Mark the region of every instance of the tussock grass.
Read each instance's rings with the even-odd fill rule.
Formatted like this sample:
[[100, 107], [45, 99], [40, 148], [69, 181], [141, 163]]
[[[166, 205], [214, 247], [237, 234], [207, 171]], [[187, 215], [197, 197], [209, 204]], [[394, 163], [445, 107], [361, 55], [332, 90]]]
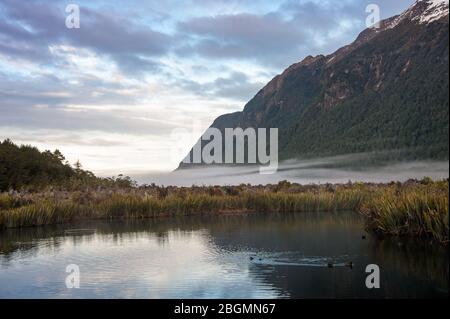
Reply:
[[26, 205], [30, 203], [30, 201], [24, 198], [19, 197], [6, 193], [0, 193], [0, 211], [3, 210], [21, 207], [21, 206]]
[[352, 189], [344, 189], [333, 192], [323, 190], [292, 193], [282, 191], [252, 190], [246, 190], [232, 193], [212, 191], [208, 188], [193, 188], [167, 192], [164, 196], [141, 191], [115, 191], [104, 193], [89, 192], [85, 194], [78, 192], [67, 194], [54, 193], [43, 195], [35, 195], [28, 205], [16, 207], [12, 204], [13, 200], [11, 195], [3, 195], [5, 199], [0, 212], [0, 228], [11, 227], [20, 227], [52, 224], [86, 218], [101, 219], [126, 218], [147, 218], [170, 215], [218, 214], [223, 213], [256, 212], [291, 212], [353, 210], [362, 202], [361, 193]]
[[8, 193], [0, 194], [0, 228], [35, 226], [69, 222], [84, 219], [150, 218], [162, 216], [179, 216], [183, 215], [272, 212], [276, 213], [291, 212], [305, 212], [350, 210], [360, 212], [366, 216], [368, 228], [375, 232], [396, 235], [407, 235], [430, 238], [443, 243], [448, 242], [448, 181], [434, 182], [428, 179], [420, 181], [411, 181], [404, 183], [378, 184], [304, 185], [292, 184], [284, 181], [276, 185], [258, 186], [245, 185], [221, 187], [194, 187], [186, 188], [149, 186], [140, 188], [115, 189], [111, 190], [37, 193], [32, 194]]
[[368, 229], [379, 233], [403, 236], [407, 235], [426, 238], [431, 238], [442, 243], [448, 243], [449, 233], [449, 195], [448, 182], [431, 182], [427, 181], [425, 184], [407, 185], [396, 185], [380, 189], [377, 191], [362, 204], [360, 211], [368, 218]]
[[82, 213], [81, 207], [78, 207], [72, 204], [52, 202], [50, 201], [45, 201], [45, 202], [33, 204], [6, 211], [0, 213], [0, 224], [5, 228], [23, 227], [55, 224], [67, 222], [73, 220], [76, 215], [81, 216], [78, 214]]

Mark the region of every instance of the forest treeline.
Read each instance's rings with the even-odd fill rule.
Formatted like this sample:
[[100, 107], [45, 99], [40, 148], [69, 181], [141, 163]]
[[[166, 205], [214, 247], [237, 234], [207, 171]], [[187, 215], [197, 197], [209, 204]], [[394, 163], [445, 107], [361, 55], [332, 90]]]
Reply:
[[52, 152], [48, 150], [42, 152], [35, 147], [28, 145], [18, 145], [7, 139], [0, 143], [0, 191], [19, 190], [23, 190], [38, 191], [50, 187], [69, 190], [74, 190], [79, 188], [94, 187], [129, 187], [134, 186], [134, 183], [129, 177], [120, 175], [118, 177], [106, 178], [101, 178], [97, 177], [91, 172], [83, 169], [79, 161], [71, 165], [60, 151], [56, 150]]

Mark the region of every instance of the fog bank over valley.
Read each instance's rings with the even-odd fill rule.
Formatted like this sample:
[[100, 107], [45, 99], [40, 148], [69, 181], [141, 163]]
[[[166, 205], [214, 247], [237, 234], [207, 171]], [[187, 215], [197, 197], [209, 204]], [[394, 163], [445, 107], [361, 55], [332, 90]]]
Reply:
[[419, 179], [426, 176], [435, 179], [445, 179], [449, 177], [449, 161], [422, 161], [392, 162], [381, 165], [371, 165], [368, 161], [369, 157], [363, 154], [347, 155], [317, 159], [291, 160], [279, 163], [277, 174], [259, 174], [259, 166], [208, 166], [177, 170], [165, 173], [133, 173], [129, 175], [140, 184], [149, 184], [181, 186], [204, 185], [236, 185], [244, 183], [254, 185], [276, 183], [282, 180], [286, 180], [302, 184], [345, 183], [349, 181], [356, 182], [372, 182], [379, 183], [395, 181], [405, 181], [409, 179]]

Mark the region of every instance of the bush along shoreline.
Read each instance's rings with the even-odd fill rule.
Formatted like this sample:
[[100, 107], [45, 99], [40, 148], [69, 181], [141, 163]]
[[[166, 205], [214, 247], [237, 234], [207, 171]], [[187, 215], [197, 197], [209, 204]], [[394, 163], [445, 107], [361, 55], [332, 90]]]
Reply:
[[354, 211], [366, 217], [367, 230], [380, 234], [400, 236], [409, 236], [433, 240], [444, 245], [448, 244], [449, 223], [448, 208], [448, 181], [433, 181], [427, 177], [422, 180], [410, 180], [404, 183], [394, 182], [387, 184], [359, 183], [312, 185], [303, 185], [283, 181], [275, 185], [255, 186], [250, 185], [224, 186], [161, 187], [154, 185], [137, 186], [131, 183], [115, 183], [96, 185], [92, 187], [72, 187], [68, 190], [50, 187], [40, 191], [12, 191], [0, 193], [0, 229], [38, 226], [73, 222], [86, 219], [138, 219], [171, 216], [230, 214], [248, 213], [319, 212]]

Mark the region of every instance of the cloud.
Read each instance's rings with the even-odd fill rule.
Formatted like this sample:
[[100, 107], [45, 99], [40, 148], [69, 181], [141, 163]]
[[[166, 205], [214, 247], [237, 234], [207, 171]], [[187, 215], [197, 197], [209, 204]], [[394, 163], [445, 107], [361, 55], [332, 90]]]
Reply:
[[167, 124], [167, 122], [149, 121], [132, 116], [129, 112], [121, 111], [112, 112], [97, 110], [79, 110], [61, 107], [54, 108], [40, 107], [29, 108], [17, 106], [13, 108], [2, 106], [0, 108], [0, 125], [7, 127], [25, 127], [32, 130], [41, 129], [51, 130], [82, 131], [100, 131], [114, 133], [133, 134], [160, 135], [169, 134], [174, 127]]
[[213, 98], [214, 97], [220, 97], [232, 99], [243, 102], [247, 101], [251, 98], [263, 87], [264, 83], [258, 82], [254, 82], [245, 74], [241, 72], [233, 72], [227, 77], [219, 77], [212, 81], [204, 83], [200, 83], [192, 80], [179, 80], [178, 83], [182, 88], [195, 93], [201, 96]]
[[77, 29], [69, 29], [65, 27], [66, 14], [63, 6], [35, 1], [17, 1], [5, 0], [0, 7], [4, 13], [3, 20], [0, 25], [0, 37], [4, 40], [0, 47], [0, 52], [9, 57], [26, 59], [34, 61], [39, 60], [54, 64], [56, 57], [49, 52], [49, 47], [56, 45], [70, 45], [76, 48], [87, 48], [97, 53], [109, 56], [125, 71], [130, 71], [131, 76], [140, 66], [144, 69], [154, 69], [155, 63], [146, 58], [165, 55], [169, 50], [173, 40], [171, 36], [154, 30], [148, 26], [135, 23], [130, 17], [114, 12], [98, 12], [82, 5], [80, 11], [81, 28]]
[[79, 29], [69, 29], [63, 28], [66, 37], [76, 45], [93, 49], [113, 56], [118, 55], [132, 55], [157, 56], [165, 54], [171, 46], [172, 39], [169, 35], [152, 30], [149, 26], [138, 26], [131, 20], [125, 17], [119, 16], [121, 15], [101, 13], [83, 7], [83, 26]]
[[[197, 17], [178, 23], [178, 29], [192, 40], [186, 45], [178, 47], [175, 51], [181, 56], [202, 56], [209, 59], [245, 59], [279, 67], [286, 67], [290, 64], [299, 61], [305, 56], [331, 52], [355, 39], [356, 35], [365, 28], [366, 6], [371, 1], [309, 1], [289, 0], [284, 2], [276, 9], [263, 14], [259, 13], [242, 13]], [[404, 8], [413, 0], [402, 0], [394, 5], [386, 1], [379, 1], [381, 11], [386, 17], [395, 13], [395, 9]]]
[[65, 130], [71, 132], [75, 130], [84, 131], [88, 130], [110, 132], [120, 132], [130, 134], [150, 134], [159, 135], [168, 134], [174, 126], [167, 122], [158, 122], [158, 118], [168, 118], [161, 114], [161, 110], [149, 107], [148, 113], [153, 114], [153, 121], [143, 120], [140, 98], [149, 94], [148, 86], [131, 85], [109, 81], [93, 76], [76, 77], [80, 84], [71, 84], [67, 81], [55, 75], [42, 74], [34, 77], [18, 78], [11, 79], [8, 75], [0, 74], [0, 126], [32, 129]]
[[178, 28], [194, 37], [194, 43], [183, 48], [179, 48], [177, 52], [182, 55], [197, 54], [210, 58], [249, 58], [253, 60], [270, 60], [270, 57], [294, 53], [305, 40], [305, 35], [304, 31], [275, 14], [261, 15], [250, 14], [244, 13], [245, 14], [227, 15], [223, 15], [212, 17], [205, 17], [195, 18], [188, 21], [179, 23]]
[[[82, 1], [81, 10], [81, 29], [67, 29], [64, 24], [66, 15], [63, 4], [38, 1], [24, 1], [4, 0], [0, 6], [3, 17], [0, 23], [0, 53], [10, 57], [44, 62], [49, 64], [54, 63], [57, 58], [49, 52], [49, 47], [56, 45], [68, 45], [78, 48], [87, 48], [99, 54], [108, 56], [128, 76], [140, 77], [144, 74], [159, 71], [165, 66], [161, 58], [174, 53], [181, 58], [188, 59], [193, 56], [200, 56], [214, 63], [214, 59], [243, 59], [280, 68], [285, 67], [310, 54], [326, 53], [350, 42], [363, 27], [366, 16], [365, 7], [370, 1], [316, 1], [286, 0], [277, 7], [261, 0], [256, 3], [250, 1], [236, 0], [227, 4], [222, 1], [208, 2], [207, 6], [203, 0], [191, 0], [193, 12], [203, 8], [215, 11], [220, 10], [233, 12], [232, 8], [238, 12], [216, 15], [204, 14], [183, 19], [179, 12], [171, 12], [177, 18], [171, 18], [170, 12], [161, 12], [161, 7], [168, 11], [167, 6], [155, 5], [155, 10], [145, 4], [150, 17], [147, 22], [142, 13], [136, 15], [136, 9], [129, 11], [118, 5], [108, 7], [92, 6]], [[385, 16], [408, 5], [412, 0], [391, 1], [381, 0], [379, 4]], [[176, 30], [163, 32], [155, 29], [159, 24], [171, 20]], [[144, 6], [142, 2], [134, 1], [135, 6]], [[265, 12], [256, 8], [268, 8]], [[91, 2], [101, 4], [103, 0]], [[242, 10], [252, 10], [255, 12], [246, 12]]]
[[[365, 6], [371, 0], [286, 0], [279, 2], [264, 0], [186, 0], [186, 11], [176, 0], [160, 1], [131, 0], [126, 2], [101, 0], [79, 0], [81, 19], [81, 29], [69, 29], [65, 27], [67, 1], [21, 0], [1, 0], [0, 6], [0, 138], [23, 136], [21, 141], [50, 148], [66, 145], [64, 152], [74, 161], [83, 153], [88, 164], [100, 168], [126, 164], [130, 167], [169, 166], [168, 155], [160, 150], [169, 147], [172, 142], [168, 137], [173, 128], [187, 127], [193, 122], [201, 120], [200, 130], [205, 129], [218, 115], [238, 110], [276, 74], [306, 56], [330, 52], [352, 41], [363, 28], [366, 15]], [[378, 0], [382, 14], [385, 18], [404, 9], [415, 0]], [[109, 155], [109, 162], [103, 161], [100, 155], [92, 156], [95, 146], [109, 148], [103, 155]], [[187, 151], [191, 145], [182, 145]], [[147, 151], [142, 153], [143, 144]]]

